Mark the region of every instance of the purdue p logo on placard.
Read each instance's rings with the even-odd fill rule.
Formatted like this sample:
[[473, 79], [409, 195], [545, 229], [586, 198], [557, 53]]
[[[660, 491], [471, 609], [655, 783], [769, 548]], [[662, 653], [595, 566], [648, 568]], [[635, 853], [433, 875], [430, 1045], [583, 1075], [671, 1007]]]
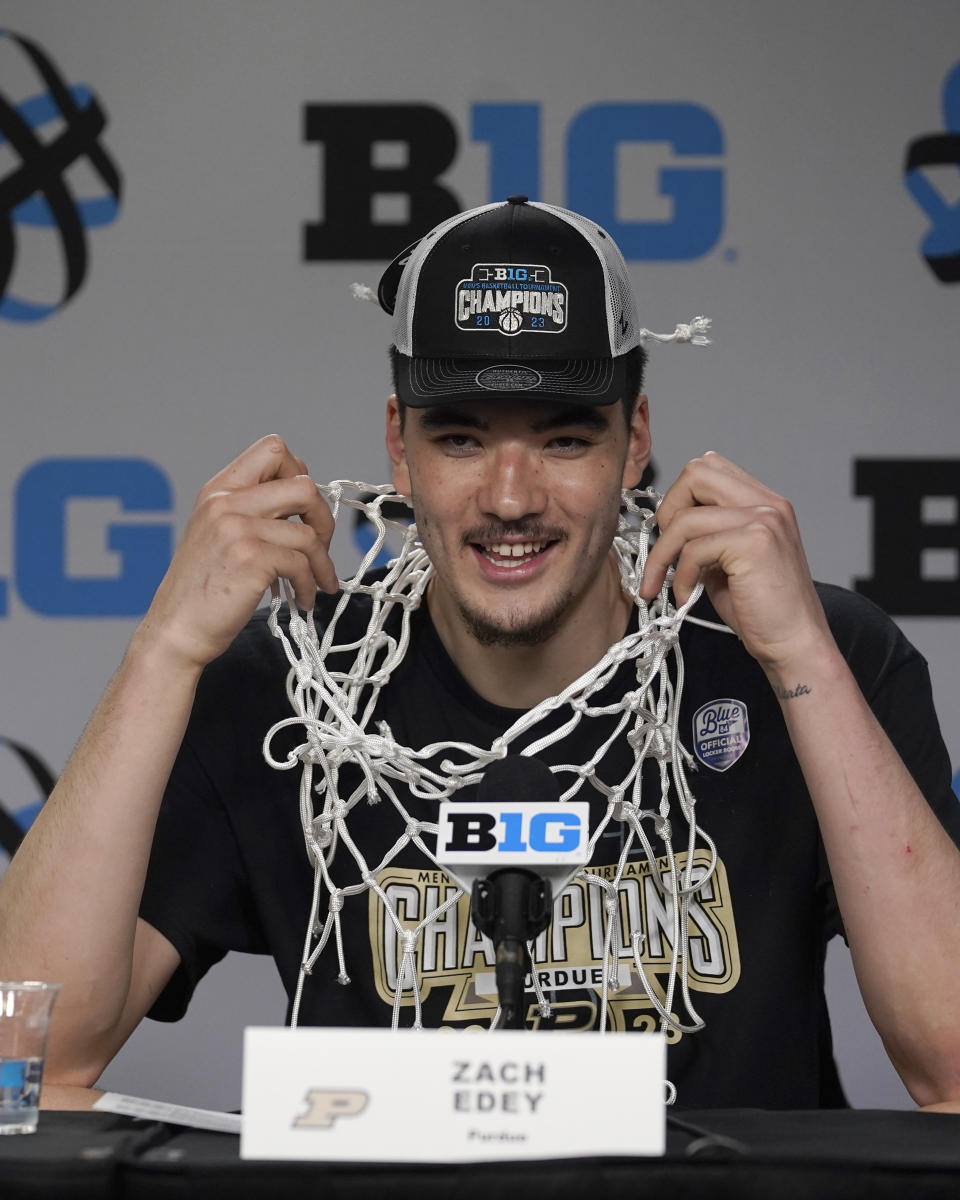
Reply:
[[304, 1100], [308, 1107], [307, 1111], [299, 1115], [293, 1122], [293, 1128], [326, 1129], [332, 1128], [337, 1119], [357, 1116], [365, 1110], [369, 1101], [369, 1093], [361, 1090], [311, 1089], [306, 1092]]

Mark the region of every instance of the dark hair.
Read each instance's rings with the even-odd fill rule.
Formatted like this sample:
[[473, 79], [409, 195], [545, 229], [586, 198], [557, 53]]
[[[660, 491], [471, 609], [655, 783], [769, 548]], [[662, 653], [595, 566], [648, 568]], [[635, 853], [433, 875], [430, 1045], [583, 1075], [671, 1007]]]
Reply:
[[[626, 370], [626, 381], [625, 394], [620, 399], [628, 429], [629, 428], [637, 398], [642, 389], [647, 355], [642, 346], [637, 346], [627, 352], [624, 358]], [[397, 367], [399, 352], [395, 345], [390, 345], [389, 351], [393, 392], [397, 394], [397, 382], [398, 374]], [[398, 409], [402, 430], [405, 420], [406, 404], [398, 397]]]

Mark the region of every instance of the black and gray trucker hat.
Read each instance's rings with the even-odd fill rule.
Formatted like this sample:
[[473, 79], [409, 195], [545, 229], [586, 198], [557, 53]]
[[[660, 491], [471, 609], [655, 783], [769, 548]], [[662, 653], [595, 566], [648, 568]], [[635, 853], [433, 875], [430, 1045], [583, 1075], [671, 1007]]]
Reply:
[[411, 408], [422, 408], [465, 400], [487, 400], [524, 393], [557, 401], [602, 406], [620, 400], [625, 390], [625, 354], [641, 342], [636, 306], [624, 259], [611, 237], [601, 227], [572, 211], [512, 195], [507, 201], [469, 210], [446, 220], [396, 258], [381, 278], [377, 297], [382, 307], [394, 315], [398, 397]]

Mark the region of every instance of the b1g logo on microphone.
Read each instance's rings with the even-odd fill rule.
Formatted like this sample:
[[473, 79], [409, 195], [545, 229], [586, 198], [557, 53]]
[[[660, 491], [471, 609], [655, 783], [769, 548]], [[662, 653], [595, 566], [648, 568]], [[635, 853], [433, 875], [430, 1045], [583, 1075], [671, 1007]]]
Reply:
[[441, 804], [437, 851], [438, 861], [449, 865], [524, 866], [569, 865], [585, 862], [589, 831], [589, 805], [585, 801], [545, 805], [530, 803], [467, 803], [448, 801]]
[[748, 712], [745, 704], [737, 699], [724, 698], [711, 701], [698, 709], [693, 718], [694, 749], [697, 759], [710, 769], [725, 773], [742, 755], [748, 746], [750, 737]]
[[553, 281], [548, 267], [541, 265], [527, 265], [482, 263], [474, 265], [470, 279], [460, 280], [457, 286], [455, 303], [457, 328], [464, 330], [498, 331], [507, 336], [514, 336], [522, 332], [559, 333], [566, 327], [568, 293], [564, 283]]

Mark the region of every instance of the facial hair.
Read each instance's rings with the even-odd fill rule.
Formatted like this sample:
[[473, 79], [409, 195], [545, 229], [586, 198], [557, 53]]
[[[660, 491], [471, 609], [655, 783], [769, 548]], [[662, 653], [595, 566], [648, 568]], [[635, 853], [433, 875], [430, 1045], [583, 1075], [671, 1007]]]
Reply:
[[555, 634], [572, 599], [571, 593], [567, 592], [558, 597], [551, 609], [532, 618], [523, 609], [515, 609], [502, 621], [495, 622], [487, 618], [486, 614], [469, 609], [461, 600], [457, 599], [458, 610], [466, 628], [479, 644], [485, 647], [500, 646], [531, 647], [543, 644]]
[[[557, 633], [577, 597], [575, 588], [566, 588], [556, 596], [548, 608], [539, 612], [532, 612], [524, 606], [518, 606], [505, 614], [495, 617], [470, 605], [469, 597], [454, 589], [450, 591], [465, 629], [483, 647], [535, 647], [545, 643]], [[528, 541], [566, 541], [568, 535], [562, 527], [549, 526], [537, 521], [520, 521], [516, 523], [492, 523], [472, 528], [463, 535], [463, 544], [488, 544], [518, 536]], [[612, 544], [618, 518], [615, 510], [610, 517], [609, 531], [600, 535], [600, 542], [608, 547]], [[422, 517], [418, 523], [422, 535], [429, 527], [429, 520]]]

